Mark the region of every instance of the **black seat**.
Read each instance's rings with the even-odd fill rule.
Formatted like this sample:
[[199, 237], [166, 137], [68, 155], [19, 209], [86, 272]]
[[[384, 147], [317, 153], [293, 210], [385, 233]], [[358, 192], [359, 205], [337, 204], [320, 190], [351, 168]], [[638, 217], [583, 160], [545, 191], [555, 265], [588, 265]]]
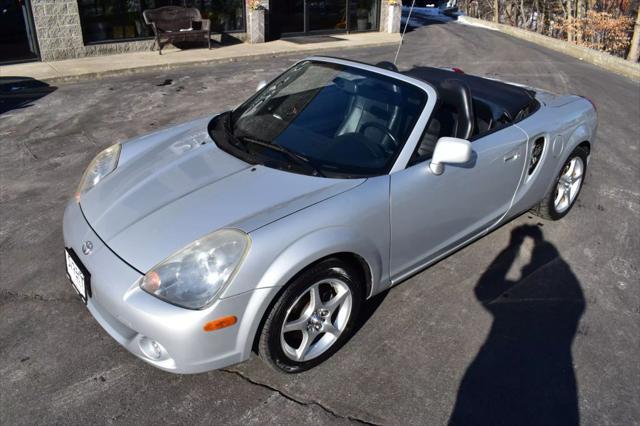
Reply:
[[374, 82], [364, 81], [355, 85], [355, 94], [351, 108], [351, 116], [346, 121], [349, 131], [357, 132], [362, 134], [382, 147], [395, 148], [393, 141], [385, 130], [387, 128], [391, 132], [395, 129], [394, 124], [394, 117], [398, 116], [402, 98], [395, 84], [383, 82]]
[[472, 136], [475, 125], [475, 121], [472, 98], [469, 87], [463, 81], [456, 79], [448, 79], [439, 83], [436, 87], [439, 98], [438, 103], [433, 112], [426, 130], [421, 140], [415, 155], [414, 161], [419, 161], [432, 157], [438, 138], [446, 136], [468, 139]]
[[375, 64], [375, 66], [392, 71], [396, 72], [400, 72], [399, 71], [396, 65], [393, 63], [389, 61], [382, 61]]
[[468, 139], [472, 136], [475, 124], [475, 119], [472, 99], [470, 89], [463, 81], [455, 79], [449, 79], [442, 82], [438, 88], [438, 93], [444, 107], [453, 110], [454, 114], [453, 119], [450, 135], [443, 135], [464, 139]]

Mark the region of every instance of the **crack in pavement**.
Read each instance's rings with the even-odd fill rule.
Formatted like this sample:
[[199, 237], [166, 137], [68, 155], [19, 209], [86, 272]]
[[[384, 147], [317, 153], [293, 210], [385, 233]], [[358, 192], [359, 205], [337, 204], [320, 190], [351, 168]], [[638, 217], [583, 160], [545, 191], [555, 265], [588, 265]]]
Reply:
[[0, 304], [9, 302], [14, 301], [28, 301], [51, 302], [62, 302], [66, 303], [78, 301], [78, 297], [74, 296], [70, 297], [48, 297], [37, 293], [29, 294], [15, 292], [8, 290], [4, 289], [0, 289]]
[[239, 377], [250, 384], [264, 388], [277, 393], [284, 398], [300, 406], [308, 406], [312, 405], [318, 407], [325, 412], [336, 418], [348, 420], [358, 424], [377, 426], [383, 426], [379, 423], [376, 423], [353, 416], [340, 414], [316, 401], [307, 401], [296, 398], [268, 384], [257, 381], [236, 370], [224, 369], [220, 369], [219, 371], [235, 375]]

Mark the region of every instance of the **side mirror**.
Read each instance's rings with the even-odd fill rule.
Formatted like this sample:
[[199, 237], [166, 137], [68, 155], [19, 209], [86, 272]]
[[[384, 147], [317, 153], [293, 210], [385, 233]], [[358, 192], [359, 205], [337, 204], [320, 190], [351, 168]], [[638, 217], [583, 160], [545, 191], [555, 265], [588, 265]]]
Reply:
[[450, 137], [442, 137], [438, 139], [429, 168], [434, 175], [441, 175], [444, 171], [444, 164], [463, 164], [469, 162], [472, 157], [471, 143], [469, 141], [462, 139]]
[[261, 80], [258, 84], [256, 89], [256, 93], [257, 92], [264, 88], [267, 84], [268, 83], [264, 80]]

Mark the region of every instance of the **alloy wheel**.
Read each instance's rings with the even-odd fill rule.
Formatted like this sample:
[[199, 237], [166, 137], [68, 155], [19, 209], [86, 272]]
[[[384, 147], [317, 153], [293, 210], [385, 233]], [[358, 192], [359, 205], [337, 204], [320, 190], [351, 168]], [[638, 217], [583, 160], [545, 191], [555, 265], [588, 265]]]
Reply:
[[280, 333], [280, 340], [283, 352], [290, 359], [297, 362], [304, 362], [320, 356], [333, 346], [347, 326], [352, 311], [353, 297], [348, 285], [340, 279], [332, 278], [319, 281], [312, 285], [303, 294], [298, 297], [288, 309]]
[[583, 180], [584, 166], [582, 158], [574, 155], [564, 167], [559, 178], [556, 189], [554, 199], [554, 207], [557, 213], [562, 213], [569, 209], [575, 200], [580, 189]]

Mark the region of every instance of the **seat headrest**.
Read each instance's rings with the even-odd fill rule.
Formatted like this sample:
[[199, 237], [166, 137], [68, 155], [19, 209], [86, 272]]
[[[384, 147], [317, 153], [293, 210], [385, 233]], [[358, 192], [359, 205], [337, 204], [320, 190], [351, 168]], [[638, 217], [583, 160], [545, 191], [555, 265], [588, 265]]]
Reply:
[[392, 71], [397, 72], [399, 71], [396, 65], [393, 63], [389, 61], [382, 61], [375, 64], [375, 66]]
[[472, 98], [470, 90], [466, 83], [457, 79], [448, 79], [441, 82], [438, 86], [438, 93], [440, 98], [445, 105], [448, 105], [458, 111], [458, 116], [456, 125], [453, 136], [463, 139], [469, 139], [473, 133], [475, 121]]
[[359, 97], [372, 101], [388, 104], [392, 106], [397, 106], [401, 104], [403, 100], [401, 95], [396, 86], [391, 84], [378, 83], [372, 84], [365, 82], [356, 85], [356, 92]]

